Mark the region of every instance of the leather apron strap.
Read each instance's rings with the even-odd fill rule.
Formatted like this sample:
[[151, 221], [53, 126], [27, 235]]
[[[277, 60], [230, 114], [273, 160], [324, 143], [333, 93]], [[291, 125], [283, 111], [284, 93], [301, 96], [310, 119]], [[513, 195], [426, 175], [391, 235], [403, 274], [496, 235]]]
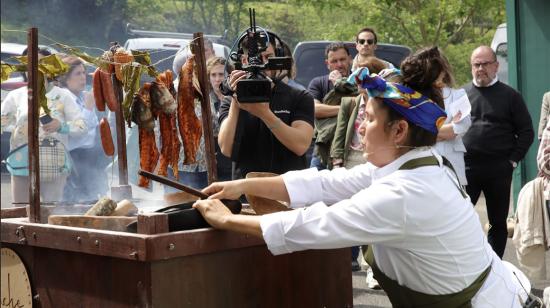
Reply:
[[[436, 295], [422, 293], [411, 289], [401, 285], [396, 281], [386, 276], [378, 267], [375, 261], [372, 247], [370, 244], [364, 258], [371, 267], [373, 271], [374, 277], [387, 294], [393, 307], [471, 307], [471, 300], [483, 285], [490, 272], [491, 265], [473, 282], [467, 287], [461, 291], [452, 294]], [[439, 165], [438, 160], [433, 156], [409, 160], [398, 169], [403, 170], [408, 170], [420, 167], [427, 166]], [[443, 160], [445, 165], [455, 172], [451, 165], [445, 157]], [[464, 190], [458, 185], [459, 190]]]
[[[404, 163], [398, 170], [409, 170], [421, 167], [428, 166], [435, 166], [439, 165], [437, 158], [433, 156], [426, 156], [428, 157], [423, 157], [410, 160]], [[447, 167], [452, 171], [455, 176], [456, 180], [455, 185], [459, 190], [461, 194], [464, 198], [467, 198], [467, 193], [461, 185], [457, 174], [449, 160], [442, 155], [443, 165]]]
[[471, 307], [471, 300], [477, 293], [487, 278], [490, 272], [491, 265], [479, 275], [477, 279], [472, 282], [468, 287], [458, 292], [450, 294], [436, 295], [428, 294], [416, 291], [401, 285], [396, 281], [386, 276], [377, 266], [373, 255], [372, 245], [369, 245], [366, 256], [366, 261], [371, 267], [375, 278], [386, 293], [393, 307], [424, 307], [429, 308], [434, 307], [444, 307], [448, 308], [461, 307]]

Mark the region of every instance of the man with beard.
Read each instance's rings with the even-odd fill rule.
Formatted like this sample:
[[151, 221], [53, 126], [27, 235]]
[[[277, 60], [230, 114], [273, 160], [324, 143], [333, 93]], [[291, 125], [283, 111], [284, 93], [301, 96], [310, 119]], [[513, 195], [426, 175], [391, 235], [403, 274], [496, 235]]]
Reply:
[[488, 232], [488, 240], [496, 254], [502, 259], [506, 245], [507, 235], [506, 219], [508, 215], [510, 200], [510, 189], [513, 170], [517, 167], [518, 163], [525, 155], [533, 141], [534, 133], [530, 116], [521, 95], [515, 90], [498, 80], [497, 75], [499, 64], [493, 50], [487, 46], [480, 46], [473, 51], [470, 59], [473, 81], [464, 87], [472, 106], [471, 115], [472, 124], [463, 139], [467, 151], [465, 158], [467, 184], [467, 192], [471, 198], [471, 202], [475, 205], [482, 191], [486, 200], [488, 219], [491, 226]]
[[[328, 153], [336, 125], [336, 121], [340, 106], [340, 98], [342, 94], [332, 96], [331, 100], [327, 100], [327, 94], [334, 89], [337, 82], [342, 81], [341, 83], [344, 89], [346, 84], [345, 80], [350, 73], [351, 64], [351, 60], [349, 51], [343, 42], [330, 43], [325, 50], [325, 62], [330, 73], [327, 75], [320, 76], [312, 79], [308, 87], [308, 90], [314, 98], [315, 106], [315, 134], [316, 138], [314, 151], [311, 162], [310, 167], [315, 167], [320, 170], [328, 168]], [[348, 96], [354, 96], [356, 93], [352, 91]], [[345, 92], [346, 88], [342, 91], [337, 92]]]

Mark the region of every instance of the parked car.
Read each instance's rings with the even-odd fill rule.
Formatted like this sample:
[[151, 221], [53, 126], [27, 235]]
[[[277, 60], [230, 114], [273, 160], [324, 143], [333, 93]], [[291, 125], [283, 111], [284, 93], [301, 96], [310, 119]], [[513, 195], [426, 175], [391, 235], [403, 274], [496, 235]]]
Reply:
[[[27, 46], [22, 44], [10, 43], [1, 43], [0, 47], [1, 55], [1, 61], [12, 64], [17, 64], [18, 62], [11, 57], [13, 57], [22, 55]], [[6, 96], [10, 91], [26, 85], [27, 84], [24, 80], [22, 73], [13, 73], [7, 81], [1, 83], [1, 101], [3, 101]], [[10, 128], [4, 128], [3, 126], [0, 138], [0, 160], [4, 160], [9, 152], [9, 142], [11, 135]], [[4, 164], [2, 164], [0, 170], [2, 172], [8, 172]]]
[[[189, 47], [190, 39], [166, 38], [131, 38], [126, 41], [124, 48], [128, 50], [134, 50], [147, 51], [150, 53], [151, 61], [160, 73], [168, 69], [172, 70], [172, 66], [175, 54], [181, 50], [181, 52], [187, 52]], [[227, 57], [230, 49], [226, 46], [214, 43], [214, 50], [216, 55]], [[150, 77], [144, 75], [142, 78], [142, 82], [150, 81]]]
[[[14, 43], [1, 43], [0, 45], [1, 61], [11, 64], [18, 64], [18, 62], [12, 57], [21, 56], [27, 45]], [[24, 77], [24, 73], [16, 72], [11, 74], [9, 79], [0, 84], [1, 90], [1, 95], [0, 102], [3, 101], [9, 92], [16, 89], [28, 85]], [[9, 152], [9, 142], [11, 135], [11, 127], [6, 128], [3, 126], [0, 138], [0, 160], [3, 161]], [[0, 172], [8, 172], [3, 163], [0, 168]], [[45, 47], [51, 50], [52, 53], [58, 52], [50, 47], [39, 45], [41, 48]]]
[[497, 74], [499, 80], [507, 84], [508, 84], [508, 64], [507, 41], [507, 28], [505, 23], [498, 25], [491, 43], [491, 47], [495, 52], [497, 56], [497, 59], [499, 63], [499, 68]]
[[[22, 44], [12, 43], [1, 43], [0, 49], [1, 51], [1, 61], [11, 64], [18, 64], [18, 62], [14, 59], [12, 57], [20, 56], [26, 48], [27, 46]], [[9, 91], [13, 90], [26, 85], [22, 73], [13, 73], [7, 81], [1, 83], [1, 100], [3, 100]]]
[[[328, 41], [305, 41], [297, 44], [294, 50], [293, 55], [297, 70], [297, 74], [295, 80], [307, 88], [311, 80], [316, 77], [328, 74], [329, 72], [325, 63], [325, 49], [327, 45], [334, 42]], [[396, 67], [399, 67], [402, 60], [411, 53], [411, 49], [408, 47], [400, 45], [386, 44], [379, 44], [374, 54], [378, 57], [391, 63]], [[349, 51], [353, 58], [357, 53], [355, 42], [344, 42]]]
[[[172, 70], [172, 66], [175, 54], [179, 52], [189, 52], [190, 48], [189, 45], [193, 38], [193, 33], [188, 33], [170, 32], [154, 31], [135, 29], [132, 24], [127, 24], [126, 31], [131, 38], [126, 41], [124, 48], [128, 50], [136, 50], [147, 51], [150, 53], [151, 63], [155, 65], [158, 71], [164, 71], [168, 69]], [[220, 42], [225, 42], [225, 37], [227, 33], [223, 35], [204, 35], [203, 37], [211, 40], [214, 44], [214, 51], [217, 56], [222, 56], [227, 58], [229, 54], [229, 48]], [[142, 82], [150, 81], [151, 78], [144, 76]]]
[[[27, 45], [15, 43], [0, 43], [1, 61], [11, 64], [19, 64], [13, 57], [21, 56], [23, 52], [27, 47]], [[24, 77], [24, 73], [16, 72], [11, 75], [9, 79], [1, 83], [1, 100], [3, 100], [9, 91], [13, 90], [26, 85], [27, 83]], [[48, 46], [39, 45], [39, 47], [44, 48], [48, 48], [52, 53], [56, 53], [58, 51]]]

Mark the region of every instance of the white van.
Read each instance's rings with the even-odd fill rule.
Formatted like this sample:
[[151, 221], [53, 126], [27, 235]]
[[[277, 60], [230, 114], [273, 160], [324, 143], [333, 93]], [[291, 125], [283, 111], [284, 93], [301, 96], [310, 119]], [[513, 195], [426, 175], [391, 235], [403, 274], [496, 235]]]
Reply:
[[507, 31], [506, 24], [504, 23], [498, 26], [494, 35], [493, 39], [491, 43], [491, 47], [495, 52], [497, 56], [497, 59], [499, 63], [499, 69], [497, 73], [499, 80], [507, 84], [508, 84], [508, 63], [507, 40]]
[[[147, 51], [150, 53], [151, 61], [160, 73], [168, 69], [172, 70], [172, 66], [175, 54], [181, 49], [188, 49], [191, 41], [190, 39], [171, 38], [152, 38], [149, 37], [145, 38], [134, 38], [128, 39], [124, 45], [125, 50], [134, 50]], [[227, 58], [229, 51], [229, 47], [215, 43], [213, 45], [216, 56], [222, 56]]]

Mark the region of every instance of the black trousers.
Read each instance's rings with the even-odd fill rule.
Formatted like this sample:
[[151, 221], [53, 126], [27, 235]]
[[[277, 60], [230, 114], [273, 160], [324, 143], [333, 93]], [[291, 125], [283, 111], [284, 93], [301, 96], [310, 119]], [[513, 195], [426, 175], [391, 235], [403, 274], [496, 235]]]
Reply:
[[475, 206], [482, 191], [486, 200], [487, 213], [490, 226], [488, 233], [488, 241], [498, 256], [502, 259], [504, 253], [507, 240], [507, 227], [506, 220], [508, 216], [510, 201], [510, 193], [513, 169], [511, 163], [507, 160], [483, 161], [484, 162], [466, 160], [466, 175], [468, 183], [466, 189], [474, 206]]

